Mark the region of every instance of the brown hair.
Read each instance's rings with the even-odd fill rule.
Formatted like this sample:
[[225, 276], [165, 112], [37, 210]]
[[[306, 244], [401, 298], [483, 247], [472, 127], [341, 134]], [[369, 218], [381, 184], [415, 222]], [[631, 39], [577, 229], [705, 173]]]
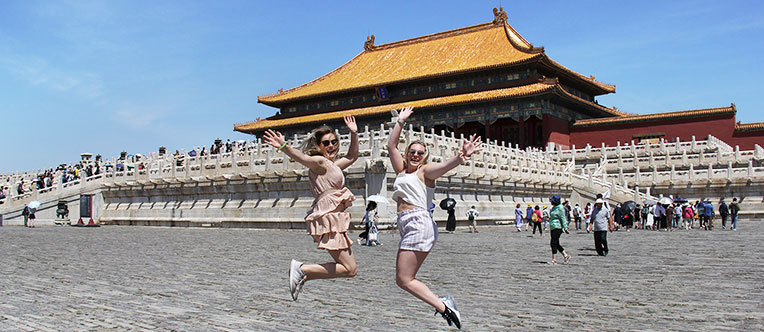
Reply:
[[324, 125], [320, 127], [315, 129], [310, 133], [308, 137], [303, 143], [302, 149], [304, 153], [310, 156], [323, 155], [321, 151], [320, 145], [320, 141], [323, 136], [330, 133], [334, 135], [337, 140], [339, 137], [335, 131], [331, 127]]
[[412, 145], [417, 144], [421, 145], [423, 146], [425, 150], [425, 154], [420, 164], [421, 165], [427, 164], [427, 163], [429, 156], [429, 150], [424, 142], [417, 140], [415, 140], [408, 144], [407, 147], [404, 152], [404, 168], [408, 168], [408, 162], [406, 157], [405, 157]]

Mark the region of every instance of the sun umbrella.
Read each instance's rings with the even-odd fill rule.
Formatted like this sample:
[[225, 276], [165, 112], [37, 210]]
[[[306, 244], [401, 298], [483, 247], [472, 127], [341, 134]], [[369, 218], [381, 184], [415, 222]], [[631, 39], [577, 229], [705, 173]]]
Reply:
[[441, 209], [446, 210], [452, 209], [455, 207], [456, 203], [456, 201], [452, 198], [444, 198], [440, 203], [440, 205]]
[[33, 201], [27, 204], [27, 206], [31, 209], [36, 209], [40, 207], [41, 203], [38, 201]]
[[671, 198], [665, 196], [661, 198], [660, 197], [659, 203], [665, 205], [667, 205], [673, 203], [673, 200]]
[[629, 214], [634, 210], [636, 209], [636, 202], [632, 201], [628, 201], [624, 203], [623, 203], [621, 207], [621, 211], [625, 214]]
[[644, 203], [645, 206], [654, 205], [655, 203], [655, 201], [651, 200], [645, 200]]
[[381, 205], [382, 204], [386, 204], [389, 202], [388, 201], [385, 196], [378, 195], [374, 194], [376, 195], [371, 195], [366, 198], [367, 202], [368, 201], [374, 202]]

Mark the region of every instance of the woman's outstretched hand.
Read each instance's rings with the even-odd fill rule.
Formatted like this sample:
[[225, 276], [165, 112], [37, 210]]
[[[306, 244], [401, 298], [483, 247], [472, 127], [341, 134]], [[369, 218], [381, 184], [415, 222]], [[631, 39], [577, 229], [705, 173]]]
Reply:
[[344, 117], [344, 121], [351, 133], [357, 133], [358, 129], [357, 124], [354, 117], [351, 115], [347, 115], [345, 116]]
[[463, 145], [461, 150], [461, 154], [466, 158], [469, 158], [473, 154], [482, 151], [481, 145], [483, 143], [480, 136], [479, 137], [474, 134], [470, 136], [469, 141], [465, 139], [463, 141]]
[[278, 148], [282, 146], [284, 144], [285, 140], [283, 134], [279, 132], [268, 129], [264, 134], [264, 136], [266, 143], [274, 147]]
[[403, 121], [405, 122], [410, 116], [413, 112], [413, 106], [409, 106], [404, 108], [399, 112], [398, 119], [399, 121]]

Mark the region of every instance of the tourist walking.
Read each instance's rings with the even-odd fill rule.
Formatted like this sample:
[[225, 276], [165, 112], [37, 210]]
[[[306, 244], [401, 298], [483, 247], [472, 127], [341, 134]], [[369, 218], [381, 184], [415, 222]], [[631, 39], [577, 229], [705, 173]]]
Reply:
[[591, 218], [594, 235], [594, 239], [595, 249], [598, 255], [603, 256], [608, 256], [609, 250], [607, 240], [607, 231], [613, 232], [614, 228], [613, 223], [613, 218], [608, 207], [604, 203], [604, 199], [596, 199]]
[[540, 237], [543, 237], [542, 227], [543, 217], [540, 210], [539, 206], [537, 204], [534, 209], [532, 217], [532, 223], [533, 231], [532, 236], [535, 237], [535, 233], [537, 228], [538, 228]]
[[434, 307], [449, 324], [461, 329], [461, 318], [452, 296], [439, 298], [423, 283], [416, 278], [416, 274], [437, 241], [437, 225], [426, 209], [433, 199], [436, 179], [462, 163], [475, 153], [481, 151], [481, 139], [473, 134], [469, 140], [463, 140], [462, 146], [457, 155], [450, 158], [443, 163], [427, 164], [428, 154], [427, 147], [424, 142], [418, 141], [409, 142], [403, 158], [398, 148], [400, 136], [405, 122], [413, 112], [410, 106], [401, 111], [391, 132], [387, 147], [391, 163], [396, 174], [392, 199], [397, 202], [398, 220], [398, 227], [401, 238], [396, 263], [396, 282], [398, 286], [423, 301]]
[[560, 244], [559, 240], [562, 232], [569, 234], [565, 211], [562, 205], [560, 196], [555, 195], [550, 198], [550, 202], [553, 206], [550, 213], [550, 233], [551, 235], [550, 244], [552, 252], [552, 260], [548, 264], [556, 264], [556, 255], [558, 251], [564, 256], [564, 263], [568, 263], [570, 256], [566, 253], [564, 249]]
[[674, 207], [670, 204], [668, 204], [665, 209], [666, 217], [666, 222], [667, 230], [669, 231], [673, 231], [674, 218], [675, 216], [675, 211]]
[[738, 214], [740, 210], [740, 207], [738, 203], [737, 198], [734, 198], [729, 206], [730, 216], [730, 229], [736, 231], [737, 226]]
[[620, 227], [623, 222], [624, 214], [621, 208], [621, 207], [620, 203], [617, 203], [616, 207], [615, 207], [613, 212], [614, 224], [616, 229], [619, 229]]
[[377, 203], [371, 200], [367, 205], [366, 211], [364, 216], [363, 221], [365, 227], [365, 231], [360, 234], [359, 235], [358, 243], [368, 245], [376, 245], [378, 241], [377, 239], [370, 239], [370, 232], [375, 228], [376, 222], [379, 218], [376, 211]]
[[655, 212], [655, 205], [648, 205], [644, 207], [644, 209], [646, 214], [643, 229], [648, 229], [648, 230], [653, 228], [656, 222]]
[[572, 213], [574, 218], [575, 224], [575, 229], [580, 231], [581, 227], [581, 223], [583, 212], [580, 207], [578, 203], [576, 203], [573, 209]]
[[450, 233], [454, 233], [456, 226], [455, 210], [454, 207], [450, 207], [447, 211], [447, 219], [446, 230]]
[[523, 216], [524, 212], [519, 203], [516, 206], [515, 212], [515, 216], [516, 228], [518, 232], [520, 232], [522, 227], [524, 218]]
[[549, 220], [550, 214], [549, 216], [550, 211], [549, 207], [546, 205], [544, 205], [541, 213], [542, 215], [543, 222], [544, 226], [544, 230], [548, 230], [548, 226]]
[[467, 218], [468, 218], [470, 230], [469, 231], [471, 234], [472, 232], [477, 233], [478, 231], [476, 227], [476, 218], [479, 216], [479, 212], [476, 210], [474, 204], [466, 213]]
[[22, 211], [22, 215], [24, 219], [24, 226], [27, 227], [28, 227], [29, 223], [30, 209], [28, 206], [25, 206]]
[[724, 201], [723, 199], [722, 199], [719, 206], [719, 213], [721, 218], [722, 228], [722, 229], [726, 229], [726, 223], [729, 212], [729, 209], [727, 205]]
[[665, 222], [666, 210], [663, 205], [664, 204], [658, 203], [653, 207], [653, 212], [655, 217], [653, 225], [653, 230], [658, 230], [665, 227]]
[[591, 207], [591, 202], [587, 202], [587, 204], [584, 209], [584, 217], [585, 225], [587, 233], [591, 232], [590, 231], [590, 227]]
[[572, 209], [568, 201], [564, 201], [562, 205], [565, 210], [566, 214], [566, 218], [568, 226], [568, 229], [570, 225], [569, 225], [573, 219], [572, 218]]
[[702, 203], [705, 219], [705, 229], [708, 230], [712, 230], [714, 226], [714, 209], [712, 204], [708, 198], [706, 201]]
[[691, 206], [687, 203], [686, 202], [683, 206], [682, 214], [683, 224], [685, 229], [688, 230], [693, 228], [693, 222], [694, 212]]
[[695, 201], [695, 219], [698, 219], [698, 229], [705, 229], [706, 227], [706, 219], [705, 214], [706, 208], [702, 201]]
[[304, 264], [292, 258], [289, 271], [289, 286], [292, 297], [295, 302], [305, 282], [311, 280], [343, 277], [352, 278], [357, 274], [356, 260], [351, 249], [352, 240], [346, 234], [351, 221], [349, 213], [345, 211], [355, 198], [349, 189], [344, 186], [345, 178], [342, 171], [354, 163], [358, 158], [359, 144], [356, 121], [353, 116], [345, 116], [344, 121], [350, 133], [351, 140], [349, 149], [345, 157], [337, 158], [340, 146], [339, 137], [331, 127], [322, 126], [312, 131], [303, 145], [302, 151], [288, 145], [281, 133], [268, 129], [264, 136], [266, 143], [282, 151], [290, 158], [309, 168], [309, 179], [311, 192], [315, 199], [306, 218], [308, 232], [318, 244], [318, 248], [327, 250], [334, 261], [321, 264]]
[[528, 227], [532, 227], [533, 224], [532, 219], [531, 221], [534, 211], [532, 204], [528, 204], [528, 207], [526, 208], [525, 223], [525, 230], [526, 232]]

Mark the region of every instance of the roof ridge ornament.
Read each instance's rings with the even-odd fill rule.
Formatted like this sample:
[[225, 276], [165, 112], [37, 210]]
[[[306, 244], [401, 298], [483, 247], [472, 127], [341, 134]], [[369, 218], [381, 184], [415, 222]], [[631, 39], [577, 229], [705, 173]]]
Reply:
[[555, 77], [548, 77], [544, 75], [541, 75], [538, 80], [540, 83], [552, 85], [560, 83], [559, 82], [559, 78]]
[[366, 41], [364, 44], [364, 49], [367, 51], [373, 51], [376, 46], [374, 45], [375, 37], [374, 35], [369, 35], [371, 36], [367, 36], [367, 40]]
[[507, 21], [507, 13], [504, 11], [502, 6], [501, 6], [497, 9], [498, 8], [493, 8], [493, 13], [495, 17], [493, 23], [498, 25], [499, 24], [505, 24]]

